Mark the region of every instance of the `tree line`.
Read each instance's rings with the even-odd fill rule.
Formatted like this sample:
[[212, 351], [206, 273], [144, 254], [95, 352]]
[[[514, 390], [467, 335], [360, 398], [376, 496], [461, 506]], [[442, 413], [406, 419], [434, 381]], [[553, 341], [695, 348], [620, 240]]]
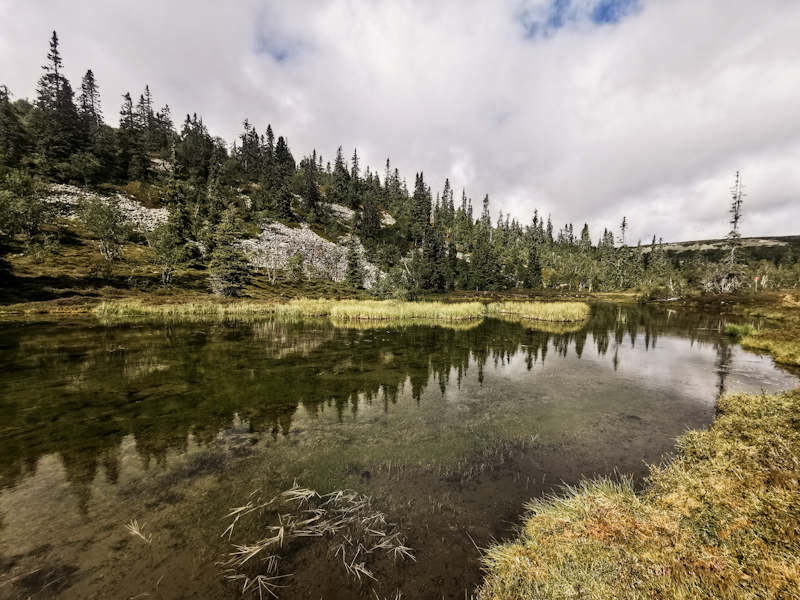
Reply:
[[[267, 126], [263, 134], [246, 118], [241, 133], [231, 145], [210, 134], [201, 117], [188, 113], [178, 130], [168, 104], [159, 109], [148, 85], [136, 99], [128, 92], [121, 99], [118, 128], [105, 123], [98, 82], [91, 68], [83, 77], [77, 92], [65, 75], [57, 34], [53, 33], [34, 102], [13, 98], [6, 86], [0, 86], [0, 231], [21, 235], [31, 247], [47, 246], [45, 182], [70, 182], [90, 186], [137, 184], [147, 188], [154, 199], [168, 210], [169, 218], [146, 237], [162, 268], [162, 283], [169, 284], [177, 268], [193, 265], [208, 269], [214, 291], [235, 296], [249, 280], [250, 271], [237, 241], [269, 220], [287, 223], [305, 223], [329, 240], [348, 240], [347, 284], [357, 288], [362, 282], [356, 245], [362, 244], [367, 258], [386, 274], [374, 287], [375, 294], [412, 297], [423, 291], [538, 289], [548, 287], [571, 291], [604, 291], [646, 287], [654, 297], [671, 297], [689, 288], [718, 292], [735, 290], [746, 284], [750, 273], [737, 254], [742, 193], [737, 177], [729, 257], [716, 262], [698, 257], [682, 261], [666, 252], [661, 240], [629, 245], [626, 239], [627, 219], [623, 218], [618, 234], [605, 228], [595, 243], [586, 223], [578, 233], [571, 222], [556, 230], [550, 218], [536, 212], [528, 224], [502, 214], [492, 223], [489, 196], [484, 196], [479, 214], [474, 214], [472, 200], [462, 188], [459, 198], [448, 179], [436, 192], [419, 171], [411, 188], [388, 158], [382, 173], [363, 167], [356, 148], [348, 160], [340, 146], [333, 160], [326, 162], [316, 150], [296, 161], [286, 138]], [[112, 261], [125, 235], [113, 202], [83, 205], [80, 213], [100, 237], [114, 229], [101, 244], [104, 258]], [[798, 283], [797, 257], [790, 255], [772, 267], [773, 281]], [[353, 220], [342, 220], [330, 205], [341, 205], [353, 211]]]

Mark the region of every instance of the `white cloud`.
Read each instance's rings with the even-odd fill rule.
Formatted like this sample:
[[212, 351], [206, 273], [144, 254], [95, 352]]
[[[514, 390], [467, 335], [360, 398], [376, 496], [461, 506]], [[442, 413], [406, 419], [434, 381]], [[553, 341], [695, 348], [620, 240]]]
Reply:
[[[382, 173], [387, 156], [410, 182], [420, 169], [436, 193], [449, 176], [458, 196], [464, 186], [477, 209], [485, 193], [490, 194], [494, 215], [501, 209], [528, 223], [535, 206], [557, 224], [588, 222], [595, 240], [604, 227], [616, 228], [625, 214], [630, 222], [629, 239], [647, 241], [655, 234], [668, 240], [719, 237], [727, 232], [728, 189], [739, 169], [748, 187], [742, 231], [746, 235], [796, 235], [800, 216], [797, 168], [800, 151], [800, 117], [795, 106], [800, 93], [800, 38], [792, 28], [800, 19], [800, 4], [787, 0], [730, 3], [723, 0], [615, 0], [546, 0], [522, 2], [344, 0], [283, 2], [242, 0], [224, 5], [209, 1], [0, 0], [0, 56], [5, 84], [18, 96], [33, 96], [53, 28], [58, 30], [67, 74], [76, 86], [86, 69], [92, 68], [99, 83], [107, 121], [115, 123], [122, 93], [139, 94], [148, 83], [158, 104], [169, 103], [179, 124], [186, 112], [198, 112], [213, 132], [232, 142], [246, 116], [262, 132], [270, 122], [278, 134], [287, 136], [297, 158], [315, 148], [329, 161], [341, 143], [348, 158], [356, 146], [363, 163]], [[530, 35], [530, 23], [559, 9], [567, 18], [543, 35]], [[594, 23], [598, 4], [619, 11], [609, 24]]]

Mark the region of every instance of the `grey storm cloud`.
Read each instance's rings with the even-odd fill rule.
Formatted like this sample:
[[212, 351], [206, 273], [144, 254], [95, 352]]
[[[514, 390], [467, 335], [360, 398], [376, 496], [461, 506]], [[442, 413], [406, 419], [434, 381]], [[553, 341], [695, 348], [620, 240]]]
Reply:
[[630, 224], [628, 239], [648, 241], [654, 235], [672, 241], [725, 236], [728, 230], [727, 213], [735, 172], [741, 170], [747, 190], [742, 227], [745, 236], [800, 234], [800, 114], [795, 107], [800, 96], [800, 3], [790, 0], [511, 0], [497, 2], [401, 0], [256, 1], [165, 0], [0, 0], [0, 78], [15, 96], [33, 98], [52, 30], [58, 30], [67, 75], [75, 86], [90, 67], [99, 83], [106, 121], [115, 125], [123, 93], [138, 96], [148, 84], [158, 105], [169, 104], [178, 124], [186, 113], [198, 113], [212, 132], [233, 143], [245, 118], [263, 132], [268, 124], [287, 138], [297, 158], [315, 150], [331, 161], [340, 144], [348, 158], [357, 147], [361, 163], [382, 174], [387, 156], [410, 182], [419, 170], [436, 193], [448, 178], [459, 194], [464, 187], [476, 206], [489, 193], [495, 218], [500, 210], [527, 223], [536, 208], [557, 226], [588, 223], [595, 241], [604, 227], [616, 230], [624, 215]]

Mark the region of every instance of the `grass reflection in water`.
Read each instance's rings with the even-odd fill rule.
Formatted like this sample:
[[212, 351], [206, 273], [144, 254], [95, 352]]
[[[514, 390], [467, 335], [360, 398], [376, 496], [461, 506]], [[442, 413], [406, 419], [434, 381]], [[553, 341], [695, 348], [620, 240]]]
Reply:
[[[298, 483], [324, 493], [349, 487], [371, 497], [379, 508], [402, 526], [420, 562], [383, 573], [381, 595], [392, 596], [392, 584], [402, 585], [405, 596], [415, 596], [414, 585], [461, 595], [479, 579], [478, 555], [465, 533], [483, 545], [507, 532], [528, 499], [560, 483], [615, 470], [644, 474], [643, 460], [655, 463], [685, 429], [710, 422], [716, 392], [723, 386], [783, 386], [783, 376], [728, 345], [720, 318], [627, 307], [596, 305], [591, 319], [581, 324], [544, 324], [510, 318], [459, 322], [447, 326], [383, 324], [296, 319], [103, 326], [84, 324], [2, 326], [0, 469], [1, 556], [17, 556], [16, 569], [51, 561], [54, 550], [40, 550], [51, 525], [31, 507], [21, 508], [40, 489], [69, 491], [40, 495], [41, 510], [63, 515], [64, 525], [98, 546], [94, 555], [75, 549], [68, 562], [77, 568], [62, 594], [95, 593], [88, 572], [101, 566], [114, 572], [114, 595], [156, 592], [136, 587], [135, 566], [125, 568], [91, 563], [112, 555], [102, 544], [123, 544], [124, 524], [138, 518], [153, 536], [150, 559], [170, 571], [175, 587], [186, 570], [185, 588], [207, 594], [212, 584], [194, 564], [210, 564], [230, 548], [218, 540], [220, 519], [230, 507], [242, 505], [253, 490], [268, 498]], [[298, 548], [286, 571], [296, 574], [291, 594], [327, 595], [304, 580], [294, 565], [327, 565], [330, 557], [319, 549]], [[168, 540], [187, 546], [184, 559], [158, 554]], [[258, 523], [240, 530], [239, 544], [258, 539]], [[96, 532], [104, 527], [117, 532], [108, 541]], [[331, 578], [332, 596], [347, 597]], [[453, 547], [467, 555], [447, 559]]]

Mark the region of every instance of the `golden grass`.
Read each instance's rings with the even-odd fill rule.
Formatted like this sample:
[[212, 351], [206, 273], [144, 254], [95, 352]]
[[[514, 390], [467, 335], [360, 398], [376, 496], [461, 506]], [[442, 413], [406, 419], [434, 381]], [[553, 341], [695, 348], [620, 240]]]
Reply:
[[589, 305], [581, 302], [505, 302], [491, 304], [487, 307], [490, 316], [511, 315], [533, 320], [563, 322], [581, 321], [588, 318], [590, 311]]
[[773, 355], [776, 362], [795, 365], [800, 365], [800, 327], [787, 325], [779, 329], [765, 329], [752, 333], [741, 340], [742, 347], [747, 349], [768, 352]]
[[274, 313], [275, 306], [271, 304], [259, 303], [232, 303], [226, 304], [210, 302], [194, 302], [179, 304], [172, 304], [150, 305], [134, 301], [123, 301], [121, 302], [103, 302], [95, 308], [94, 313], [98, 318], [109, 321], [145, 318], [160, 318], [172, 320], [193, 320], [260, 317]]
[[774, 395], [730, 395], [719, 399], [720, 418], [706, 431], [691, 431], [679, 440], [679, 453], [669, 466], [653, 467], [644, 492], [637, 495], [629, 482], [593, 481], [567, 491], [565, 496], [532, 501], [520, 538], [515, 542], [493, 546], [484, 557], [487, 574], [478, 599], [591, 598], [708, 598], [723, 599], [800, 598], [800, 427], [800, 390]]
[[199, 302], [151, 305], [135, 301], [103, 302], [94, 309], [95, 316], [107, 322], [142, 319], [146, 318], [191, 321], [200, 320], [239, 319], [255, 319], [273, 315], [289, 319], [315, 317], [328, 317], [334, 324], [345, 323], [387, 321], [421, 324], [436, 324], [477, 323], [487, 314], [484, 305], [478, 302], [448, 304], [439, 302], [424, 302], [416, 303], [395, 301], [302, 299], [296, 299], [284, 304], [274, 304], [254, 302], [233, 302], [229, 303]]
[[482, 319], [486, 313], [484, 305], [479, 302], [470, 302], [449, 304], [438, 302], [405, 302], [393, 300], [378, 301], [374, 300], [349, 300], [335, 301], [300, 299], [276, 307], [276, 314], [290, 316], [327, 316], [335, 320], [364, 320], [368, 321], [397, 320], [437, 320], [456, 321]]

